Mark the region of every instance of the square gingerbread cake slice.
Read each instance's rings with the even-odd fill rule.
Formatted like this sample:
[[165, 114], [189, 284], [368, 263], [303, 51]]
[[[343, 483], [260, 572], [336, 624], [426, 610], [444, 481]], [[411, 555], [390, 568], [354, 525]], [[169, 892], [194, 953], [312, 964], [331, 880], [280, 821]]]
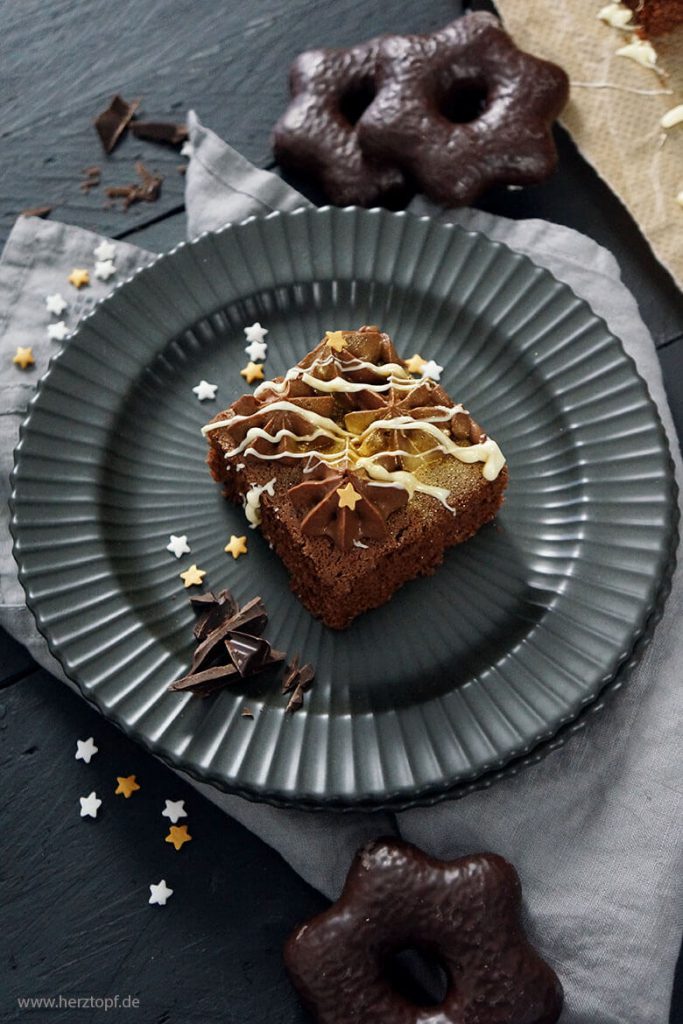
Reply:
[[251, 527], [259, 527], [290, 573], [292, 590], [310, 611], [333, 629], [346, 628], [358, 614], [385, 603], [397, 589], [413, 578], [435, 572], [447, 548], [467, 540], [495, 516], [501, 504], [509, 473], [499, 447], [435, 381], [409, 372], [415, 363], [400, 358], [389, 336], [373, 325], [356, 330], [332, 331], [283, 377], [264, 382], [212, 419], [202, 430], [209, 444], [208, 465], [230, 501], [242, 504]]

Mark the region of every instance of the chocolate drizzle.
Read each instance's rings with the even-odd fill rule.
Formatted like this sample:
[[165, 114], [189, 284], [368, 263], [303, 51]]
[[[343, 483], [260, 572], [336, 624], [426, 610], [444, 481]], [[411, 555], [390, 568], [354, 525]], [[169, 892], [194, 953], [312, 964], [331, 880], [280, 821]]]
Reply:
[[[388, 532], [386, 521], [392, 512], [405, 505], [408, 500], [407, 492], [398, 486], [388, 486], [370, 482], [348, 467], [336, 470], [317, 460], [305, 470], [306, 480], [289, 489], [288, 493], [295, 508], [302, 514], [301, 525], [302, 532], [309, 536], [328, 536], [341, 551], [351, 551], [355, 541], [361, 542], [365, 539], [378, 540], [386, 537]], [[353, 508], [346, 505], [341, 505], [339, 491], [350, 484], [360, 497]]]
[[374, 423], [377, 428], [372, 437], [371, 451], [387, 451], [387, 455], [378, 461], [389, 470], [401, 469], [403, 464], [401, 457], [389, 453], [399, 451], [418, 454], [431, 444], [420, 433], [410, 430], [402, 430], [398, 427], [383, 429], [380, 421], [406, 417], [412, 420], [432, 420], [436, 418], [435, 410], [454, 406], [446, 392], [435, 382], [425, 380], [406, 393], [393, 387], [387, 392], [363, 391], [358, 393], [356, 401], [360, 408], [347, 413], [344, 419], [345, 426], [353, 435], [360, 435]]
[[[387, 537], [386, 519], [419, 492], [437, 500], [452, 513], [448, 488], [441, 485], [447, 475], [424, 470], [429, 465], [455, 459], [463, 463], [483, 462], [482, 475], [488, 481], [495, 480], [505, 461], [495, 441], [487, 437], [460, 406], [456, 406], [437, 381], [412, 377], [388, 335], [372, 325], [353, 331], [327, 331], [322, 341], [283, 376], [259, 385], [251, 395], [244, 395], [203, 428], [203, 432], [220, 431], [224, 458], [245, 471], [237, 486], [250, 489], [250, 466], [268, 460], [303, 470], [303, 478], [289, 476], [285, 485], [307, 536], [327, 536], [342, 552], [365, 546], [363, 541]], [[354, 484], [359, 501], [348, 491], [351, 505], [340, 504], [337, 490]]]
[[[329, 418], [334, 414], [335, 404], [333, 396], [320, 396], [309, 386], [299, 380], [287, 381], [287, 386], [282, 394], [268, 393], [257, 398], [253, 394], [243, 396], [232, 405], [231, 410], [239, 419], [226, 425], [225, 432], [236, 447], [241, 443], [252, 428], [259, 428], [272, 438], [284, 431], [288, 432], [275, 441], [259, 436], [249, 446], [257, 455], [266, 456], [280, 455], [279, 463], [290, 464], [297, 460], [287, 457], [287, 451], [300, 450], [302, 442], [297, 443], [297, 439], [310, 435], [312, 428], [309, 421], [292, 409], [270, 409], [275, 402], [285, 402], [292, 406]], [[325, 445], [324, 437], [317, 442]], [[245, 459], [255, 456], [245, 455]]]

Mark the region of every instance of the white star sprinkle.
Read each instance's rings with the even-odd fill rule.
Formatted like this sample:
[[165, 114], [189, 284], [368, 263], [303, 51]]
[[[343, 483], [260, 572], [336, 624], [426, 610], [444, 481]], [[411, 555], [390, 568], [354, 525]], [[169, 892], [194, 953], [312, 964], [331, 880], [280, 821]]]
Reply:
[[182, 156], [191, 157], [193, 154], [193, 144], [188, 140], [184, 142], [180, 152]]
[[57, 340], [62, 341], [69, 333], [69, 329], [64, 321], [60, 321], [48, 325], [47, 329], [48, 337], [52, 340]]
[[166, 547], [166, 549], [174, 554], [179, 559], [183, 554], [187, 554], [191, 552], [190, 546], [187, 542], [187, 536], [185, 535], [178, 536], [171, 534], [169, 543]]
[[245, 347], [245, 351], [252, 362], [257, 362], [265, 360], [267, 357], [267, 343], [260, 341], [253, 341]]
[[94, 271], [95, 277], [103, 281], [107, 281], [110, 277], [116, 273], [116, 268], [111, 259], [96, 262]]
[[192, 390], [196, 395], [199, 401], [203, 401], [209, 399], [211, 400], [215, 399], [215, 395], [218, 385], [212, 384], [202, 379], [199, 384], [192, 388]]
[[244, 333], [248, 342], [263, 342], [266, 334], [269, 333], [267, 329], [263, 328], [259, 322], [255, 322], [254, 324], [244, 328]]
[[94, 250], [94, 256], [97, 261], [110, 261], [114, 259], [116, 251], [115, 245], [104, 238]]
[[60, 317], [69, 304], [65, 301], [60, 293], [56, 293], [46, 296], [45, 302], [48, 312]]
[[165, 808], [162, 812], [162, 816], [168, 817], [174, 825], [181, 817], [186, 817], [187, 814], [184, 808], [184, 800], [172, 801], [167, 799], [165, 802]]
[[430, 360], [422, 367], [422, 372], [423, 378], [427, 378], [432, 380], [438, 382], [443, 371], [444, 367], [438, 364], [434, 360]]
[[165, 907], [168, 898], [173, 894], [173, 890], [166, 885], [166, 881], [163, 879], [157, 884], [150, 884], [150, 893], [149, 904], [157, 904]]
[[75, 759], [81, 759], [87, 764], [89, 764], [91, 759], [98, 751], [92, 736], [85, 741], [77, 740], [77, 751], [75, 755]]
[[98, 810], [102, 803], [101, 799], [97, 798], [95, 791], [93, 791], [86, 797], [81, 797], [79, 798], [81, 806], [80, 816], [82, 817], [89, 816], [96, 819]]

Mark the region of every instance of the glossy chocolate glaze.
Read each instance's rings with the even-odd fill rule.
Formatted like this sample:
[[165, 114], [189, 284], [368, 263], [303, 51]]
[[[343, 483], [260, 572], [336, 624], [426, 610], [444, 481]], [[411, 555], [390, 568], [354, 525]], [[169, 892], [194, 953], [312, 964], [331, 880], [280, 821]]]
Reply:
[[551, 132], [552, 123], [566, 104], [569, 90], [568, 76], [560, 67], [521, 51], [511, 40], [496, 17], [481, 11], [463, 16], [432, 35], [388, 36], [382, 40], [377, 53], [377, 94], [357, 125], [359, 142], [365, 154], [399, 165], [431, 199], [451, 207], [470, 203], [493, 184], [531, 184], [545, 179], [555, 168], [557, 155]]
[[[453, 861], [438, 861], [401, 840], [391, 838], [372, 841], [357, 853], [340, 899], [328, 910], [297, 929], [285, 944], [285, 963], [299, 994], [320, 1024], [552, 1024], [558, 1019], [563, 1002], [562, 988], [556, 975], [529, 944], [520, 924], [521, 885], [515, 869], [500, 856], [489, 853], [469, 855]], [[448, 987], [443, 1003], [427, 1007], [410, 1003], [389, 981], [387, 967], [393, 955], [413, 947], [439, 960], [448, 977]]]
[[399, 207], [410, 199], [410, 190], [403, 174], [395, 164], [389, 164], [380, 158], [366, 157], [358, 144], [357, 119], [374, 95], [376, 57], [380, 39], [373, 39], [348, 49], [318, 49], [305, 52], [298, 56], [290, 71], [291, 102], [273, 130], [273, 152], [281, 166], [306, 172], [318, 180], [328, 197], [336, 204], [370, 206], [381, 204]]

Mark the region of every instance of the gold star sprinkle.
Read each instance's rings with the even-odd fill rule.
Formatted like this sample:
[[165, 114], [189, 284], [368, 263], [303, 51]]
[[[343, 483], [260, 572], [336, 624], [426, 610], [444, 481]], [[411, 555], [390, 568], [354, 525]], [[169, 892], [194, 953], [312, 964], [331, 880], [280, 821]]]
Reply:
[[180, 578], [183, 579], [185, 588], [196, 585], [200, 585], [203, 581], [206, 571], [198, 568], [196, 564], [193, 564], [190, 568], [179, 574]]
[[35, 361], [31, 347], [17, 347], [16, 353], [11, 361], [24, 369], [35, 363]]
[[133, 792], [139, 790], [140, 788], [139, 784], [137, 784], [135, 774], [127, 777], [117, 777], [117, 787], [114, 794], [122, 794], [127, 800], [131, 796]]
[[405, 361], [407, 370], [412, 374], [420, 374], [427, 361], [416, 352], [414, 355]]
[[89, 272], [83, 268], [74, 268], [67, 280], [76, 288], [79, 289], [90, 284], [90, 279]]
[[342, 331], [326, 331], [326, 344], [332, 349], [339, 352], [347, 347], [347, 342]]
[[233, 559], [237, 559], [241, 555], [247, 553], [247, 540], [246, 536], [239, 536], [231, 535], [229, 543], [225, 546], [224, 551], [233, 555]]
[[263, 364], [257, 364], [250, 361], [245, 368], [244, 368], [239, 372], [246, 380], [250, 384], [256, 380], [264, 380]]
[[353, 484], [349, 482], [345, 487], [337, 488], [337, 493], [339, 497], [339, 509], [347, 507], [353, 512], [357, 503], [362, 500], [362, 496], [354, 489]]
[[188, 825], [178, 826], [171, 825], [169, 833], [165, 838], [165, 841], [172, 844], [177, 851], [187, 842], [192, 839], [191, 835], [187, 832]]

